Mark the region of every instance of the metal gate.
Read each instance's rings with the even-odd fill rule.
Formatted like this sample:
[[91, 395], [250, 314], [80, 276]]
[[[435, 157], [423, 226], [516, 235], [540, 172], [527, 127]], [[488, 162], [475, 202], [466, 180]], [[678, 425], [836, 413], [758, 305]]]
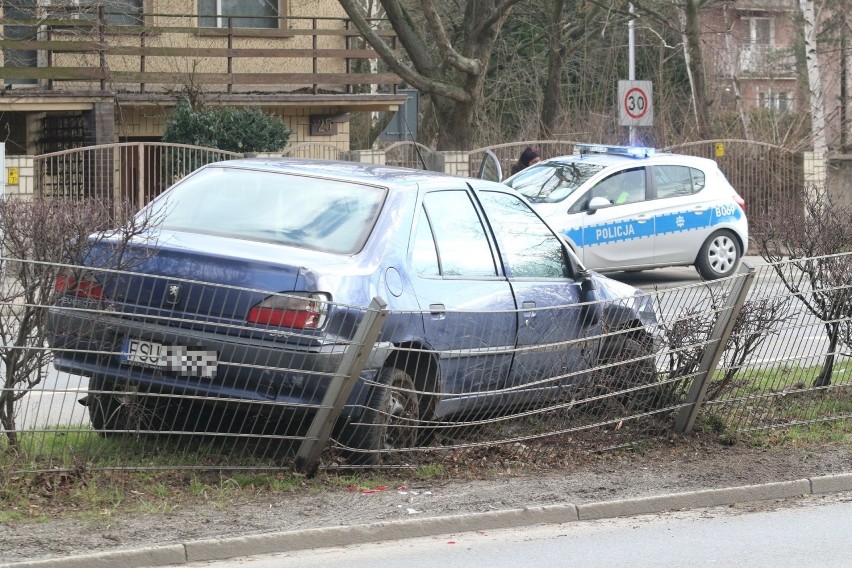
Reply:
[[195, 169], [205, 164], [241, 156], [242, 154], [221, 150], [181, 144], [172, 144], [153, 142], [133, 142], [84, 147], [46, 154], [34, 157], [34, 192], [36, 197], [52, 197], [73, 199], [94, 198], [126, 202], [138, 208], [144, 205], [174, 183]]

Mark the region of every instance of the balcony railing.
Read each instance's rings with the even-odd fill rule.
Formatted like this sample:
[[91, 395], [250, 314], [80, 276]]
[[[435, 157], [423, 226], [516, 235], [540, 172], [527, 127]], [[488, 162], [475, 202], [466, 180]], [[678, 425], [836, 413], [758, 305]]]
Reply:
[[[0, 74], [5, 83], [60, 91], [107, 90], [122, 93], [140, 93], [173, 92], [182, 88], [231, 93], [355, 93], [365, 91], [393, 92], [402, 80], [395, 74], [381, 70], [378, 56], [363, 40], [348, 20], [340, 18], [300, 17], [282, 18], [277, 28], [242, 28], [229, 17], [225, 28], [198, 27], [199, 15], [143, 14], [129, 25], [118, 23], [101, 9], [81, 19], [80, 14], [51, 14], [45, 18], [0, 19], [5, 31], [0, 42], [5, 62]], [[378, 31], [396, 51], [395, 33], [379, 27]]]
[[728, 76], [733, 72], [738, 76], [742, 76], [758, 78], [768, 77], [773, 78], [791, 78], [796, 76], [796, 60], [794, 51], [790, 48], [776, 48], [768, 45], [750, 44], [740, 46], [733, 51], [722, 50], [716, 51], [713, 58], [714, 70], [717, 75]]
[[750, 10], [773, 11], [792, 11], [797, 9], [797, 0], [737, 0], [735, 8], [741, 11]]

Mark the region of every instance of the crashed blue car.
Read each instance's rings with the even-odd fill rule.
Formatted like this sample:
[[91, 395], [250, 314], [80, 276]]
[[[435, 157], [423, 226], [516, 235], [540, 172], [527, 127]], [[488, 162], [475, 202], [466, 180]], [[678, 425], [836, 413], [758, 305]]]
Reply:
[[[585, 270], [570, 249], [517, 192], [503, 184], [408, 169], [345, 162], [287, 159], [243, 159], [204, 165], [159, 196], [138, 214], [151, 225], [118, 248], [117, 238], [106, 235], [95, 237], [80, 264], [89, 268], [61, 275], [56, 285], [62, 296], [49, 315], [55, 368], [90, 378], [86, 403], [94, 429], [107, 433], [128, 429], [130, 417], [123, 409], [128, 398], [143, 399], [158, 429], [182, 431], [196, 424], [202, 407], [219, 420], [237, 413], [251, 413], [254, 422], [280, 420], [281, 413], [311, 415], [317, 408], [372, 298], [383, 298], [389, 311], [377, 342], [335, 428], [336, 440], [361, 453], [361, 461], [375, 460], [375, 450], [414, 446], [425, 441], [430, 425], [476, 415], [497, 415], [538, 404], [588, 378], [582, 371], [614, 359], [612, 341], [631, 359], [650, 353], [650, 328], [656, 323], [652, 300], [639, 290]], [[611, 338], [601, 333], [620, 329], [626, 332]]]

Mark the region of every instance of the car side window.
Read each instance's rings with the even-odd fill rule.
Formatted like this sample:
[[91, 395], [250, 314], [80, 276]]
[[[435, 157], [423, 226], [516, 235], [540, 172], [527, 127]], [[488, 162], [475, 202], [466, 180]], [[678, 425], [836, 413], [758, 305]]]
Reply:
[[590, 198], [597, 197], [604, 197], [609, 200], [615, 205], [620, 205], [633, 203], [644, 201], [646, 196], [645, 179], [645, 173], [644, 168], [633, 168], [612, 174], [594, 186], [591, 191]]
[[705, 182], [705, 178], [704, 173], [700, 170], [686, 166], [676, 165], [666, 165], [653, 167], [654, 175], [654, 180], [656, 188], [656, 194], [658, 198], [666, 198], [691, 195], [703, 189]]
[[[440, 274], [445, 277], [490, 277], [497, 276], [496, 263], [485, 230], [467, 191], [438, 191], [427, 194], [423, 200], [424, 214], [420, 221], [427, 220], [433, 237], [439, 266]], [[424, 228], [421, 234], [421, 228], [425, 223], [419, 222], [414, 249], [415, 258], [420, 257], [422, 247], [422, 259], [428, 255], [428, 236]]]
[[440, 270], [435, 243], [431, 228], [425, 209], [423, 209], [418, 220], [412, 252], [412, 265], [415, 272], [421, 276], [440, 276]]
[[515, 196], [498, 192], [482, 191], [479, 196], [495, 235], [510, 276], [516, 278], [569, 278], [571, 273], [565, 254], [563, 243], [524, 201]]

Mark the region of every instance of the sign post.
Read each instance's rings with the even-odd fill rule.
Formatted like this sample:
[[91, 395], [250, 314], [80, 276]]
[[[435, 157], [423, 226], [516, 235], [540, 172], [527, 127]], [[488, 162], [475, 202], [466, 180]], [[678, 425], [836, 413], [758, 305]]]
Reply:
[[620, 125], [629, 127], [642, 126], [653, 126], [653, 112], [652, 81], [640, 81], [620, 80], [618, 86], [619, 117]]

